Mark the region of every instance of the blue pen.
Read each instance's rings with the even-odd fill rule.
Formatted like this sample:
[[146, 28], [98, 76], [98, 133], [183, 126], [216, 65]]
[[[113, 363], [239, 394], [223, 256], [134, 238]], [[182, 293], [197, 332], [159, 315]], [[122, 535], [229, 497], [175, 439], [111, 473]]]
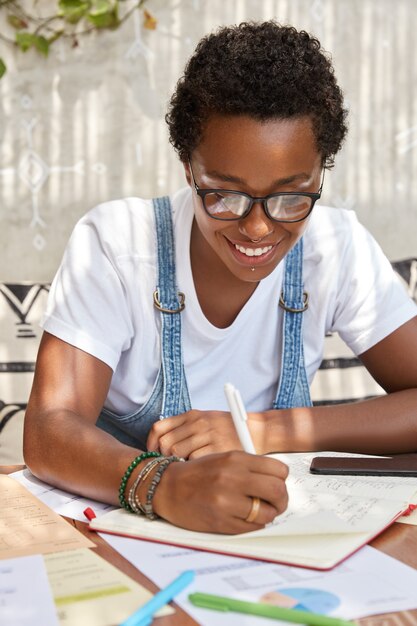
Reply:
[[169, 602], [194, 580], [195, 576], [195, 572], [192, 570], [185, 571], [166, 587], [154, 595], [152, 599], [147, 602], [119, 626], [148, 626], [152, 622], [154, 614], [167, 603]]

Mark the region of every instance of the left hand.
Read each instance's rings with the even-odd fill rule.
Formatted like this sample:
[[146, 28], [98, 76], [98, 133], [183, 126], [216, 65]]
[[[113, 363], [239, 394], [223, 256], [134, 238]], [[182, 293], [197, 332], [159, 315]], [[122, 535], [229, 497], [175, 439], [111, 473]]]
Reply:
[[147, 439], [147, 450], [158, 450], [165, 455], [175, 455], [184, 458], [192, 459], [214, 453], [218, 453], [233, 450], [242, 450], [230, 413], [219, 411], [206, 411], [192, 410], [182, 414], [161, 420], [153, 424]]

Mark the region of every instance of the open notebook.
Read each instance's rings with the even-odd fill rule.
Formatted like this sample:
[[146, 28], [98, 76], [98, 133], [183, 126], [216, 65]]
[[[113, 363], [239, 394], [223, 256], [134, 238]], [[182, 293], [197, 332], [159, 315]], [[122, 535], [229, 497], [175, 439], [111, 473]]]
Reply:
[[336, 476], [317, 476], [309, 474], [309, 466], [313, 456], [324, 455], [344, 455], [339, 453], [322, 452], [305, 454], [282, 454], [270, 455], [290, 465], [290, 472], [287, 482], [289, 505], [287, 511], [275, 519], [273, 523], [261, 530], [238, 535], [225, 535], [196, 532], [182, 529], [161, 520], [151, 521], [120, 509], [112, 511], [90, 522], [90, 529], [153, 541], [245, 557], [318, 569], [330, 569], [375, 537], [404, 512], [408, 510], [410, 503], [417, 503], [417, 478]]

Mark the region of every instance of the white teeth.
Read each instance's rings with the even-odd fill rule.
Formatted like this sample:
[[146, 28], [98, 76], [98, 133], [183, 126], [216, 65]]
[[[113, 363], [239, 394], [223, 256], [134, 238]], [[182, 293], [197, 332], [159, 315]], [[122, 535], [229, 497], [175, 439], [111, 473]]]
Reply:
[[250, 257], [255, 256], [259, 256], [266, 253], [273, 248], [271, 247], [273, 246], [268, 246], [261, 248], [245, 248], [242, 246], [235, 244], [235, 248], [240, 252]]

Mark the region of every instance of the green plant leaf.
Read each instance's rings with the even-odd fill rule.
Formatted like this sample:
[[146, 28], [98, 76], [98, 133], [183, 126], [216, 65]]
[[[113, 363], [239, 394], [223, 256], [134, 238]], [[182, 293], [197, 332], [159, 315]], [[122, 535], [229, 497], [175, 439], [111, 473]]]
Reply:
[[[0, 0], [0, 6], [4, 5], [10, 8], [6, 18], [9, 25], [15, 29], [15, 43], [20, 50], [24, 52], [34, 47], [42, 55], [47, 56], [51, 45], [62, 36], [72, 37], [72, 47], [78, 46], [78, 35], [84, 35], [94, 30], [107, 29], [117, 29], [127, 16], [120, 20], [119, 13], [119, 5], [129, 0], [56, 0], [53, 15], [43, 18], [32, 16], [29, 9], [22, 16], [13, 12], [15, 7], [20, 8], [22, 0]], [[156, 21], [150, 13], [146, 12], [144, 24], [144, 28], [155, 29]], [[0, 79], [7, 70], [4, 60], [0, 58]], [[147, 0], [136, 0], [134, 9], [142, 9]], [[34, 19], [36, 23], [36, 29], [34, 33], [28, 30]], [[49, 23], [55, 20], [60, 20], [58, 28], [51, 27]], [[78, 29], [73, 26], [83, 20], [82, 28]], [[47, 38], [36, 33], [46, 32]], [[33, 0], [34, 5], [38, 4], [41, 0]], [[133, 12], [129, 11], [126, 16]]]
[[25, 52], [34, 45], [34, 35], [30, 33], [22, 33], [18, 32], [17, 34], [16, 32], [16, 43], [23, 52]]
[[3, 77], [7, 70], [6, 66], [2, 59], [0, 57], [0, 80]]
[[15, 15], [11, 14], [10, 13], [7, 17], [7, 21], [14, 29], [19, 30], [23, 29], [28, 27], [28, 25], [26, 21], [25, 21], [21, 18]]
[[101, 0], [100, 2], [96, 2], [94, 7], [89, 13], [87, 18], [95, 27], [100, 29], [103, 28], [115, 28], [119, 25], [120, 21], [118, 15], [117, 6], [110, 6], [107, 0]]
[[42, 36], [37, 35], [30, 33], [22, 33], [18, 32], [20, 33], [16, 33], [16, 43], [24, 53], [32, 47], [35, 47], [39, 52], [45, 56], [47, 56], [49, 51], [49, 44], [47, 40]]
[[47, 39], [45, 37], [41, 36], [35, 36], [34, 40], [34, 44], [33, 44], [38, 51], [45, 56], [47, 56], [49, 51], [49, 43]]
[[59, 15], [66, 21], [72, 24], [78, 23], [82, 18], [86, 16], [91, 7], [91, 2], [87, 0], [59, 0], [58, 7], [59, 5]]
[[92, 0], [92, 6], [91, 13], [94, 14], [106, 13], [114, 9], [114, 3], [110, 0]]

